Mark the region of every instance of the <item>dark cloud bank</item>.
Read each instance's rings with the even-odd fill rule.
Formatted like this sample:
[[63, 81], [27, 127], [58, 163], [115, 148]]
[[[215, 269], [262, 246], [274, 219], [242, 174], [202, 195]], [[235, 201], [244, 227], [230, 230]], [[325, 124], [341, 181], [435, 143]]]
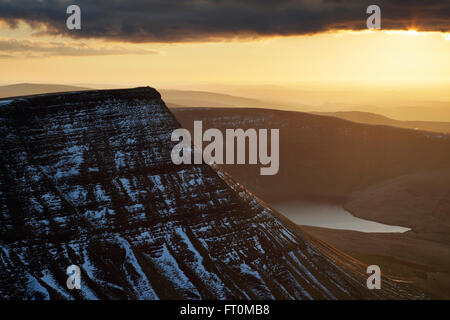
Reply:
[[[202, 41], [238, 37], [253, 37], [279, 35], [291, 35], [308, 34], [338, 29], [359, 30], [366, 28], [366, 9], [371, 3], [381, 6], [382, 20], [382, 29], [406, 29], [413, 28], [424, 31], [450, 32], [450, 0], [444, 1], [427, 0], [423, 1], [411, 1], [393, 0], [389, 1], [339, 0], [204, 0], [132, 0], [128, 1], [112, 0], [13, 0], [0, 0], [0, 19], [14, 27], [20, 21], [25, 21], [38, 30], [43, 30], [47, 33], [69, 35], [74, 37], [97, 38], [134, 42], [156, 42]], [[82, 11], [82, 31], [68, 31], [65, 24], [67, 16], [66, 9], [69, 4], [78, 4]]]

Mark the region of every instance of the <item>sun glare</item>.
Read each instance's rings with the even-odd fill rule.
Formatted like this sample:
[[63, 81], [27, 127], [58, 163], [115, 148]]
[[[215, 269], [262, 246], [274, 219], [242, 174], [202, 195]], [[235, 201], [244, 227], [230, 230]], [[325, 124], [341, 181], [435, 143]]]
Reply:
[[393, 35], [425, 35], [428, 33], [426, 32], [419, 32], [419, 31], [412, 29], [408, 29], [410, 30], [389, 30], [385, 31], [386, 34]]

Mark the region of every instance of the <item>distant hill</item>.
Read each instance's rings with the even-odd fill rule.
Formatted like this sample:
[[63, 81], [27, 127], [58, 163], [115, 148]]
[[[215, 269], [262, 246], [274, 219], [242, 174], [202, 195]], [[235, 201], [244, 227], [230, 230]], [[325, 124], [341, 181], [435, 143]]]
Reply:
[[374, 112], [378, 114], [382, 114], [388, 117], [395, 119], [406, 121], [443, 121], [450, 122], [450, 106], [448, 102], [440, 102], [422, 102], [423, 106], [407, 106], [403, 107], [383, 108], [370, 108], [362, 111]]
[[317, 197], [344, 198], [354, 191], [388, 179], [417, 172], [450, 169], [450, 135], [385, 126], [375, 126], [353, 122], [328, 116], [321, 116], [308, 113], [261, 109], [213, 108], [193, 108], [189, 109], [173, 109], [174, 114], [183, 127], [192, 130], [193, 120], [202, 120], [204, 130], [211, 127], [223, 130], [227, 128], [257, 129], [280, 128], [280, 160], [279, 173], [274, 176], [259, 176], [259, 166], [245, 165], [223, 165], [224, 169], [258, 196], [267, 201]]
[[160, 90], [162, 97], [170, 108], [193, 107], [209, 107], [213, 108], [222, 107], [240, 107], [273, 108], [280, 106], [265, 102], [255, 99], [236, 96], [225, 94], [202, 91], [167, 90]]
[[384, 125], [417, 130], [446, 133], [450, 133], [450, 122], [421, 121], [401, 121], [392, 119], [385, 116], [368, 112], [352, 111], [343, 111], [341, 112], [314, 112], [314, 114], [323, 115], [333, 116], [342, 119], [360, 123], [375, 125]]
[[37, 84], [25, 83], [16, 84], [3, 86], [0, 86], [0, 98], [14, 97], [21, 96], [40, 94], [49, 93], [66, 92], [75, 91], [81, 91], [90, 90], [90, 88], [75, 86], [64, 85], [52, 84]]
[[[324, 84], [320, 85], [306, 84], [290, 86], [280, 85], [222, 85], [212, 84], [210, 85], [197, 86], [191, 90], [199, 90], [211, 92], [216, 92], [263, 101], [267, 104], [275, 105], [274, 109], [309, 112], [326, 112], [357, 111], [381, 114], [390, 118], [405, 121], [443, 121], [450, 122], [450, 91], [442, 86], [436, 86], [432, 88], [422, 87], [398, 88], [394, 91], [390, 88], [370, 88], [355, 85], [331, 86]], [[279, 106], [289, 106], [283, 108]]]

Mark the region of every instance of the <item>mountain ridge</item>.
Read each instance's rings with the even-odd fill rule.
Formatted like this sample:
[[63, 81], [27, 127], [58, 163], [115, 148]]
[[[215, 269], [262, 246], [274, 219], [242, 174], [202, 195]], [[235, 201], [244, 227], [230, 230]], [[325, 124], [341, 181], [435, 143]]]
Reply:
[[[412, 287], [383, 279], [383, 290], [372, 291], [367, 289], [363, 275], [332, 259], [314, 245], [299, 231], [280, 220], [272, 210], [224, 173], [205, 164], [176, 166], [170, 160], [171, 132], [180, 125], [167, 108], [156, 90], [148, 87], [124, 90], [111, 90], [45, 95], [8, 101], [0, 110], [0, 131], [5, 138], [0, 141], [0, 295], [3, 299], [347, 299], [422, 298], [427, 296]], [[81, 290], [66, 290], [66, 267], [75, 264], [81, 268]]]
[[9, 85], [0, 86], [0, 99], [12, 97], [16, 97], [33, 95], [53, 93], [69, 92], [76, 91], [81, 91], [92, 90], [86, 87], [69, 85], [49, 84], [22, 83], [21, 83]]

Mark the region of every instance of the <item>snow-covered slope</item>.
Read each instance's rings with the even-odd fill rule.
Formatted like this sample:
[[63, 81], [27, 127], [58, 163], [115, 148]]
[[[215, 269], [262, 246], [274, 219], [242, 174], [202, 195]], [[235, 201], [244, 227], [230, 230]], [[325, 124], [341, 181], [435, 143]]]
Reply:
[[[303, 234], [223, 172], [207, 165], [177, 166], [171, 163], [170, 154], [173, 145], [169, 136], [179, 125], [165, 106], [158, 92], [151, 88], [47, 95], [17, 100], [0, 107], [0, 274], [0, 298], [41, 299], [230, 299], [299, 299], [380, 298], [421, 298], [413, 289], [384, 279], [382, 291], [371, 291], [366, 288], [366, 279], [361, 273], [318, 247]], [[81, 290], [67, 290], [65, 268], [74, 264], [81, 268]]]

